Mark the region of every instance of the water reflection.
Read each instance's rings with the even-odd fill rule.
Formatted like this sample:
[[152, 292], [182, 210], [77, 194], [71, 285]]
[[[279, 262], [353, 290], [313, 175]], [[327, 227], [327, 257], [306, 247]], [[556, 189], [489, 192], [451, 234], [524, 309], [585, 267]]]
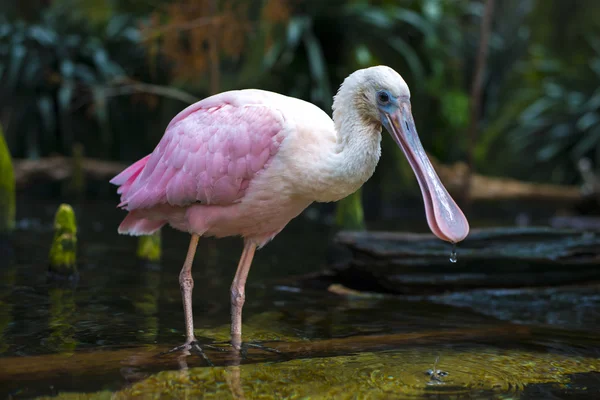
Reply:
[[76, 328], [73, 324], [76, 312], [75, 297], [75, 288], [71, 285], [60, 283], [50, 286], [48, 292], [50, 306], [49, 307], [49, 319], [48, 323], [49, 331], [49, 336], [42, 341], [43, 345], [47, 347], [50, 351], [68, 354], [73, 352], [77, 345], [77, 341], [75, 337]]

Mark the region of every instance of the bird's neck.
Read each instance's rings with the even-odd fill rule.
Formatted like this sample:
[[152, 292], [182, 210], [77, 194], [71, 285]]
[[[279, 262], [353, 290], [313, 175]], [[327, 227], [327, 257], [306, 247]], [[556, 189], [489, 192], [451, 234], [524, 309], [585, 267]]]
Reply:
[[373, 174], [380, 157], [381, 125], [366, 122], [360, 119], [358, 111], [350, 107], [344, 109], [343, 115], [334, 112], [334, 119], [337, 136], [337, 140], [334, 146], [334, 150], [327, 164], [327, 171], [321, 171], [328, 177], [327, 189], [320, 192], [322, 197], [316, 201], [336, 201], [353, 193], [361, 187]]
[[343, 117], [334, 119], [337, 133], [337, 151], [341, 156], [340, 162], [344, 164], [348, 173], [360, 180], [364, 183], [372, 175], [379, 160], [381, 152], [380, 148], [382, 127], [379, 123], [368, 122], [360, 118], [358, 111], [350, 107]]

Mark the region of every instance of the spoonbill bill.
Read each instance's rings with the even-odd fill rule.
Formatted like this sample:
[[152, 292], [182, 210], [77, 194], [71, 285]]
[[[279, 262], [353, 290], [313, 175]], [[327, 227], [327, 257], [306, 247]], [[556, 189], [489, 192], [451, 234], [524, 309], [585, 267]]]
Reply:
[[355, 71], [344, 80], [334, 98], [332, 118], [317, 106], [302, 100], [267, 91], [252, 89], [228, 91], [204, 99], [184, 109], [171, 120], [162, 138], [152, 153], [131, 165], [109, 182], [119, 186], [120, 207], [128, 212], [118, 229], [120, 234], [149, 235], [167, 224], [192, 236], [179, 279], [185, 316], [186, 342], [173, 350], [200, 350], [193, 328], [192, 295], [194, 284], [191, 271], [198, 241], [201, 236], [226, 237], [240, 235], [245, 243], [231, 288], [231, 345], [238, 351], [242, 345], [242, 314], [247, 276], [256, 250], [269, 242], [294, 218], [314, 202], [335, 202], [355, 192], [372, 176], [379, 159], [382, 127], [386, 128], [405, 155], [415, 174], [422, 193], [427, 221], [432, 232], [442, 240], [456, 244], [467, 236], [469, 229], [468, 221], [439, 179], [421, 144], [411, 111], [410, 90], [402, 77], [389, 66], [376, 66]]

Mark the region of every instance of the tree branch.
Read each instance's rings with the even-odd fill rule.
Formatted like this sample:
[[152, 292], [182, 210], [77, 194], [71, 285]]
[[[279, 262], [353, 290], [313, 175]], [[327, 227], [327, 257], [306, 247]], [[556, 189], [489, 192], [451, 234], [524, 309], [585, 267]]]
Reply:
[[470, 112], [470, 124], [468, 132], [469, 141], [468, 150], [468, 165], [467, 178], [465, 182], [464, 201], [467, 207], [471, 201], [471, 176], [474, 171], [474, 155], [477, 139], [478, 126], [481, 110], [481, 100], [483, 88], [483, 81], [488, 50], [488, 45], [492, 24], [492, 18], [495, 0], [487, 0], [482, 21], [480, 28], [480, 41], [471, 91]]
[[175, 88], [158, 85], [143, 83], [135, 83], [116, 87], [107, 88], [104, 92], [107, 97], [111, 97], [132, 94], [141, 92], [150, 93], [174, 99], [179, 100], [185, 103], [191, 104], [199, 100], [197, 97]]

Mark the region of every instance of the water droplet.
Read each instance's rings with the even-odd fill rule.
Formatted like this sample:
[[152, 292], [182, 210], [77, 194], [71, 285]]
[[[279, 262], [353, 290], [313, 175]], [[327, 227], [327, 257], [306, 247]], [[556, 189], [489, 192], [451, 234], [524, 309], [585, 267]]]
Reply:
[[450, 255], [450, 259], [449, 259], [451, 263], [456, 263], [457, 261], [456, 243], [453, 243], [453, 245], [452, 250]]

